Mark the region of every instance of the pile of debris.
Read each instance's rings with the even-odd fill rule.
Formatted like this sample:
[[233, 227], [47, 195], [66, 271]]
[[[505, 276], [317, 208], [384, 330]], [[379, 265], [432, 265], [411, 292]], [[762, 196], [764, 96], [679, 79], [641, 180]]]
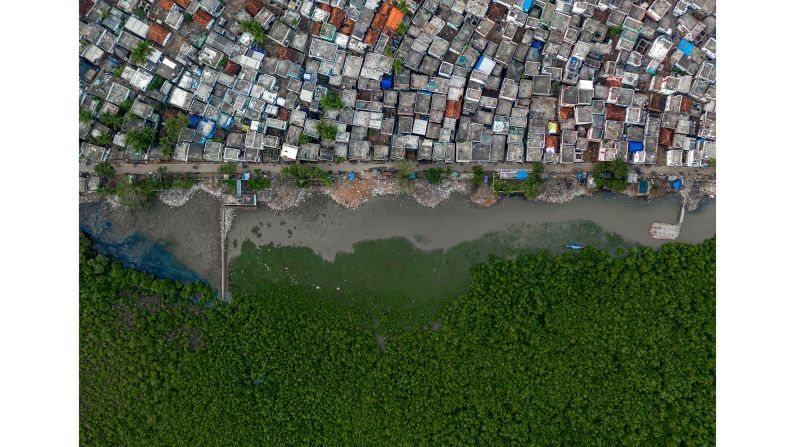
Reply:
[[686, 201], [685, 205], [687, 212], [692, 212], [698, 209], [705, 200], [710, 199], [714, 199], [716, 196], [716, 180], [707, 180], [705, 181], [700, 181], [695, 183], [691, 189], [689, 194], [684, 196]]
[[277, 211], [281, 211], [295, 207], [302, 203], [312, 192], [307, 189], [298, 187], [290, 183], [283, 184], [274, 184], [273, 187], [265, 191], [259, 192], [257, 197], [258, 203], [263, 203], [271, 209]]
[[541, 202], [562, 204], [586, 193], [585, 189], [574, 179], [568, 176], [550, 176], [545, 182], [536, 199]]
[[421, 205], [427, 207], [432, 208], [441, 203], [449, 198], [451, 194], [455, 192], [465, 194], [469, 191], [464, 182], [447, 180], [439, 184], [433, 184], [423, 181], [417, 181], [413, 193], [414, 199]]
[[480, 185], [477, 189], [469, 198], [471, 202], [479, 206], [484, 207], [490, 207], [494, 205], [498, 202], [498, 196], [492, 189], [485, 185]]

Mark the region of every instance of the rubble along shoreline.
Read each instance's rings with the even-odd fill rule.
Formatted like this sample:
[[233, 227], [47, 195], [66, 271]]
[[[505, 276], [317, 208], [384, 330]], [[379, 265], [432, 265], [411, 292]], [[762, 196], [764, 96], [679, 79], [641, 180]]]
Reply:
[[[498, 204], [505, 196], [495, 193], [486, 185], [475, 186], [469, 180], [447, 179], [438, 184], [432, 184], [420, 178], [403, 187], [395, 178], [369, 178], [339, 183], [329, 186], [313, 186], [301, 188], [290, 181], [275, 180], [272, 187], [256, 193], [258, 203], [274, 211], [283, 211], [301, 206], [308, 198], [316, 194], [325, 196], [344, 208], [355, 209], [376, 197], [403, 195], [411, 197], [422, 206], [432, 208], [446, 201], [454, 194], [465, 195], [474, 206], [487, 208]], [[649, 202], [674, 194], [680, 202], [686, 201], [686, 211], [695, 212], [705, 201], [716, 197], [716, 180], [704, 180], [696, 182], [691, 187], [678, 191], [664, 191], [642, 196], [635, 194], [629, 190], [619, 193], [599, 191], [589, 191], [569, 176], [553, 176], [545, 181], [534, 202], [556, 204], [564, 204], [579, 197], [601, 194], [619, 194], [627, 198]], [[169, 207], [177, 208], [185, 205], [196, 192], [201, 191], [219, 200], [227, 193], [218, 181], [199, 181], [189, 189], [168, 189], [158, 194], [158, 200]], [[95, 202], [104, 197], [94, 192], [80, 196], [80, 202]], [[105, 196], [115, 207], [119, 207], [117, 196]]]

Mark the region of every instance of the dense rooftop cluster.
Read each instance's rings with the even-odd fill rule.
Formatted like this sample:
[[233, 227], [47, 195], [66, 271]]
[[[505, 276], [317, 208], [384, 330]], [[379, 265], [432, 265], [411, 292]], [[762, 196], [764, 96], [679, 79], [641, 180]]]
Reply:
[[330, 1], [222, 0], [83, 0], [80, 4], [80, 157], [87, 162], [135, 160], [201, 162], [329, 161], [334, 160], [382, 161], [408, 159], [429, 162], [528, 162], [567, 163], [625, 160], [629, 163], [697, 167], [715, 156], [715, 0], [556, 0], [422, 0], [336, 0]]

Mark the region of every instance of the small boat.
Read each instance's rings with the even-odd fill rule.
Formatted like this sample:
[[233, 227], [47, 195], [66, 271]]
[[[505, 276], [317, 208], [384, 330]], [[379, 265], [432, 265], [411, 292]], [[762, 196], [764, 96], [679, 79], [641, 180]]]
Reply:
[[566, 248], [574, 250], [579, 250], [585, 247], [579, 244], [568, 244], [567, 243]]

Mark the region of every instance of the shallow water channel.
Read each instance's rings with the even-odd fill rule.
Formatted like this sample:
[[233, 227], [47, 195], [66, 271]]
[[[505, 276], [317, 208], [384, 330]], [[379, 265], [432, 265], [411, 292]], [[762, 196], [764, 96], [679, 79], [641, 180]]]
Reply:
[[[328, 267], [336, 259], [364, 284], [369, 277], [380, 283], [390, 280], [365, 270], [387, 265], [405, 275], [420, 268], [440, 273], [426, 280], [438, 283], [447, 292], [456, 293], [464, 283], [468, 266], [486, 259], [488, 255], [511, 256], [523, 250], [540, 248], [563, 253], [566, 243], [589, 244], [612, 251], [637, 244], [659, 247], [663, 241], [652, 240], [647, 232], [652, 221], [676, 222], [680, 206], [673, 196], [647, 203], [616, 196], [579, 198], [563, 205], [534, 203], [518, 198], [504, 200], [492, 208], [477, 208], [461, 195], [456, 195], [434, 208], [427, 208], [406, 197], [378, 197], [354, 210], [344, 208], [325, 197], [315, 195], [294, 209], [278, 212], [262, 207], [238, 211], [227, 240], [231, 269], [246, 240], [257, 246], [281, 251], [273, 253], [286, 266], [291, 255], [303, 261], [294, 267], [306, 270], [295, 280], [323, 284], [323, 272], [334, 272]], [[175, 209], [158, 202], [148, 210], [128, 210], [110, 207], [105, 201], [80, 205], [80, 228], [94, 238], [101, 252], [119, 259], [123, 264], [169, 278], [184, 280], [204, 279], [217, 288], [220, 282], [219, 207], [217, 200], [198, 191], [185, 205]], [[708, 201], [698, 212], [686, 214], [679, 242], [697, 243], [715, 235], [715, 201]], [[304, 247], [301, 254], [284, 250], [288, 247]], [[425, 280], [417, 279], [417, 287], [426, 287]]]

